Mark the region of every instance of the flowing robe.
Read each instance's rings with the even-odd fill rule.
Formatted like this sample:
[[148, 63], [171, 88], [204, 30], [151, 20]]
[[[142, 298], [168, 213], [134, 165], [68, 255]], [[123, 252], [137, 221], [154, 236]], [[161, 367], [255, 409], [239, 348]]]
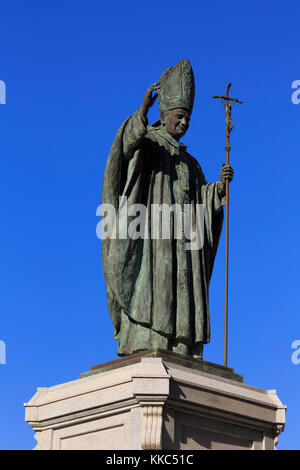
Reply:
[[190, 204], [195, 222], [196, 204], [204, 204], [204, 246], [197, 250], [186, 250], [185, 245], [187, 241], [184, 236], [179, 240], [172, 236], [167, 239], [151, 239], [151, 216], [147, 216], [148, 237], [117, 239], [107, 238], [102, 240], [102, 257], [109, 311], [114, 326], [114, 338], [118, 340], [118, 353], [121, 357], [138, 351], [157, 347], [168, 350], [181, 343], [190, 349], [197, 344], [209, 343], [210, 339], [209, 300], [209, 284], [222, 227], [224, 200], [220, 199], [218, 192], [218, 183], [207, 183], [199, 164], [186, 150], [186, 146], [176, 141], [163, 129], [148, 126], [138, 110], [123, 123], [116, 136], [110, 152], [105, 171], [102, 190], [102, 204], [112, 204], [117, 212], [116, 223], [119, 224], [119, 196], [126, 196], [128, 208], [135, 204], [144, 204], [149, 210], [152, 204], [178, 204], [183, 208], [185, 204]]

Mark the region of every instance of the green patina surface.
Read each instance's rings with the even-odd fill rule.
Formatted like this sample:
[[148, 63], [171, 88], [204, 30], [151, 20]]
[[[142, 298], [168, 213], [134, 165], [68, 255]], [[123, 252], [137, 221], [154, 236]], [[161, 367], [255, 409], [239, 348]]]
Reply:
[[[156, 349], [183, 354], [188, 357], [202, 358], [203, 345], [210, 342], [209, 286], [223, 222], [224, 188], [223, 179], [215, 183], [208, 183], [197, 160], [190, 155], [180, 140], [187, 130], [194, 99], [194, 76], [189, 62], [185, 60], [164, 72], [159, 82], [148, 89], [141, 107], [123, 123], [116, 136], [110, 152], [105, 171], [102, 190], [102, 204], [111, 204], [116, 210], [116, 228], [124, 224], [119, 207], [120, 197], [126, 198], [128, 209], [139, 203], [147, 208], [147, 223], [143, 236], [136, 239], [107, 238], [102, 240], [102, 256], [109, 312], [114, 328], [114, 337], [118, 342], [118, 356], [127, 356], [143, 350]], [[204, 222], [203, 245], [201, 249], [186, 249], [188, 239], [183, 231], [180, 238], [174, 236], [174, 219], [171, 218], [170, 235], [168, 239], [158, 238], [153, 240], [151, 212], [153, 205], [162, 207], [162, 203], [170, 207], [176, 205], [183, 209], [188, 205], [194, 226], [197, 219], [197, 207], [202, 203], [204, 210]], [[161, 115], [160, 126], [148, 126], [147, 113], [154, 102], [153, 90], [157, 90]], [[134, 217], [127, 217], [126, 234]]]

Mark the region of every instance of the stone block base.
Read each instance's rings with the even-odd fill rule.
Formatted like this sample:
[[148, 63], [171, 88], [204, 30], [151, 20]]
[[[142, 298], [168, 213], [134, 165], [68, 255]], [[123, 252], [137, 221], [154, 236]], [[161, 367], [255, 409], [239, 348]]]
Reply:
[[36, 432], [37, 450], [123, 450], [164, 449], [168, 450], [241, 449], [274, 449], [280, 432], [284, 429], [286, 407], [282, 405], [274, 390], [265, 390], [244, 384], [242, 376], [235, 374], [232, 369], [204, 361], [188, 359], [176, 354], [150, 350], [108, 363], [92, 367], [88, 373], [82, 374], [78, 380], [47, 388], [39, 388], [33, 398], [26, 405], [26, 420]]

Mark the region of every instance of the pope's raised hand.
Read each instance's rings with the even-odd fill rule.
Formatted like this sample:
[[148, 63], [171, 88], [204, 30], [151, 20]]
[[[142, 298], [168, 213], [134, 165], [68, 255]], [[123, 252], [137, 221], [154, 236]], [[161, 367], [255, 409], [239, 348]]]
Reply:
[[149, 110], [153, 105], [158, 95], [157, 93], [153, 95], [152, 96], [153, 91], [158, 89], [159, 87], [159, 82], [152, 84], [148, 89], [147, 89], [145, 93], [143, 102], [140, 108], [140, 111], [143, 117], [146, 118]]

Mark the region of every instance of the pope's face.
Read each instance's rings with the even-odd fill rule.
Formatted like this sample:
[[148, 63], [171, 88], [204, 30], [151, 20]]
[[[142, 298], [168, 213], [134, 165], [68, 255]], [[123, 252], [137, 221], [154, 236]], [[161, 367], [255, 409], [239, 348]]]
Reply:
[[170, 111], [165, 118], [165, 127], [168, 133], [175, 139], [179, 141], [180, 138], [184, 136], [189, 127], [190, 113], [184, 109], [175, 109]]

